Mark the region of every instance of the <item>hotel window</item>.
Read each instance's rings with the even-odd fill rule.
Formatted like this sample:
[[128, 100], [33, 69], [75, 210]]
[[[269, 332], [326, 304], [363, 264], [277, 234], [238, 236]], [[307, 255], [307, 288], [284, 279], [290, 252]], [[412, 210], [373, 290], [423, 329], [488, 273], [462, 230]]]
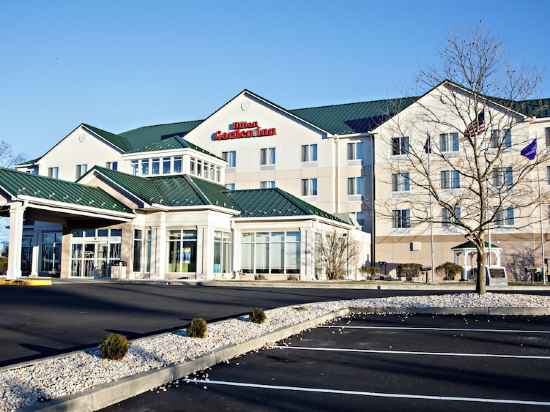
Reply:
[[461, 209], [459, 206], [455, 206], [454, 209], [454, 217], [451, 213], [451, 211], [445, 208], [442, 208], [442, 225], [446, 227], [450, 226], [452, 222], [453, 223], [458, 223], [456, 222], [460, 221], [461, 213]]
[[458, 133], [444, 133], [440, 135], [440, 141], [439, 150], [442, 152], [459, 152], [459, 137]]
[[404, 136], [400, 137], [393, 137], [392, 140], [392, 155], [396, 156], [397, 155], [405, 155], [409, 153], [409, 137], [407, 136]]
[[82, 176], [87, 172], [87, 164], [77, 164], [76, 167], [76, 178], [78, 179]]
[[224, 151], [226, 152], [222, 152], [222, 158], [228, 163], [228, 167], [234, 168], [235, 166], [236, 168], [236, 151]]
[[160, 173], [160, 159], [158, 158], [153, 158], [152, 161], [152, 168], [151, 166], [152, 171], [152, 175], [159, 175]]
[[512, 144], [512, 136], [511, 129], [506, 129], [500, 130], [494, 129], [496, 130], [491, 130], [490, 143], [490, 148], [498, 148], [499, 146], [504, 149], [511, 148]]
[[507, 207], [496, 212], [495, 221], [495, 223], [497, 227], [509, 226], [513, 226], [515, 222], [514, 209], [513, 207]]
[[59, 167], [49, 167], [48, 170], [48, 177], [56, 179], [58, 179], [59, 175]]
[[193, 157], [191, 157], [190, 160], [190, 173], [194, 175], [195, 173], [196, 175], [196, 159]]
[[351, 143], [347, 143], [347, 160], [362, 160], [364, 157], [364, 147], [363, 142], [349, 142]]
[[171, 172], [171, 159], [170, 157], [166, 157], [162, 159], [163, 168], [162, 173], [165, 174], [170, 174]]
[[202, 160], [198, 159], [197, 162], [197, 176], [202, 176], [203, 167], [202, 162]]
[[116, 161], [112, 161], [114, 162], [106, 162], [106, 168], [110, 169], [114, 171], [117, 171], [118, 169], [118, 162]]
[[197, 230], [179, 230], [169, 230], [168, 251], [168, 271], [179, 273], [196, 272], [197, 243]]
[[392, 210], [392, 227], [395, 228], [411, 228], [410, 211], [409, 209], [394, 209], [396, 210]]
[[549, 148], [550, 146], [550, 127], [546, 127], [545, 130], [545, 143], [547, 148]]
[[227, 190], [232, 191], [236, 190], [235, 189], [235, 183], [227, 183], [225, 186]]
[[275, 181], [261, 181], [260, 184], [260, 188], [263, 189], [271, 189], [276, 187]]
[[260, 164], [263, 165], [274, 165], [276, 162], [276, 149], [274, 148], [262, 148], [260, 151]]
[[141, 162], [141, 174], [142, 176], [146, 176], [149, 175], [149, 159], [142, 159]]
[[133, 258], [133, 272], [140, 272], [141, 270], [142, 255], [143, 247], [143, 231], [141, 230], [135, 229], [134, 232]]
[[365, 177], [362, 176], [358, 177], [348, 177], [347, 180], [347, 189], [348, 195], [363, 195], [364, 193], [364, 178]]
[[304, 162], [316, 162], [317, 160], [317, 144], [313, 144], [309, 145], [302, 145], [301, 148], [301, 161]]
[[441, 171], [441, 188], [444, 189], [453, 189], [460, 188], [460, 176], [459, 171], [455, 170], [447, 170], [445, 171]]
[[301, 233], [297, 231], [295, 232], [269, 232], [243, 233], [241, 240], [241, 266], [244, 273], [250, 273], [295, 274], [300, 273], [301, 253]]
[[218, 166], [216, 168], [216, 181], [219, 183], [221, 180], [221, 168], [222, 167]]
[[138, 160], [132, 160], [131, 163], [131, 171], [134, 176], [138, 174], [139, 164], [138, 165]]
[[215, 165], [211, 164], [210, 165], [210, 178], [211, 180], [215, 180]]
[[312, 178], [308, 179], [302, 179], [302, 195], [305, 196], [317, 196], [318, 194], [317, 182], [317, 178]]
[[173, 165], [174, 173], [181, 173], [182, 171], [182, 156], [175, 156], [173, 159]]
[[230, 273], [232, 270], [232, 244], [231, 233], [222, 232], [216, 231], [214, 234], [214, 273]]
[[410, 190], [410, 181], [409, 176], [410, 176], [409, 172], [399, 172], [401, 173], [396, 173], [392, 174], [392, 191], [395, 192], [409, 192]]
[[513, 183], [513, 174], [512, 167], [505, 167], [501, 168], [495, 168], [493, 171], [493, 185], [497, 188], [504, 186], [511, 186]]

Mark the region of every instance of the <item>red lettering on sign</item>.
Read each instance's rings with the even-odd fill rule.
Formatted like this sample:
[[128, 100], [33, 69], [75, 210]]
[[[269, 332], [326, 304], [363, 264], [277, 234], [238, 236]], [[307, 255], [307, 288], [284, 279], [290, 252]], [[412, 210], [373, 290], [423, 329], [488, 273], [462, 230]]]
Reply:
[[272, 136], [277, 135], [276, 128], [260, 128], [258, 121], [254, 121], [250, 122], [246, 121], [238, 121], [230, 124], [229, 127], [230, 131], [226, 132], [219, 131], [215, 132], [213, 136], [214, 140], [223, 140], [241, 138], [248, 138], [257, 137]]

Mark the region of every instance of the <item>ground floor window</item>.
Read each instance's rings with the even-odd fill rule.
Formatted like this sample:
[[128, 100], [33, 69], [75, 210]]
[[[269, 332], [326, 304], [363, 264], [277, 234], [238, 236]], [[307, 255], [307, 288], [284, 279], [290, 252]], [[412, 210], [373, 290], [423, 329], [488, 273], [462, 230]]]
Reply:
[[180, 272], [184, 273], [191, 272], [196, 272], [197, 246], [197, 230], [184, 230], [178, 229], [176, 230], [169, 230], [168, 251], [168, 272]]
[[231, 265], [232, 261], [232, 246], [231, 233], [216, 231], [214, 234], [214, 273], [229, 273], [232, 269]]
[[241, 268], [244, 273], [249, 273], [296, 274], [300, 272], [301, 254], [300, 243], [301, 237], [300, 232], [295, 231], [281, 232], [266, 232], [242, 233], [241, 250]]
[[110, 270], [111, 266], [118, 263], [121, 258], [121, 247], [122, 229], [78, 229], [72, 231], [71, 260], [71, 276], [80, 277], [110, 276]]

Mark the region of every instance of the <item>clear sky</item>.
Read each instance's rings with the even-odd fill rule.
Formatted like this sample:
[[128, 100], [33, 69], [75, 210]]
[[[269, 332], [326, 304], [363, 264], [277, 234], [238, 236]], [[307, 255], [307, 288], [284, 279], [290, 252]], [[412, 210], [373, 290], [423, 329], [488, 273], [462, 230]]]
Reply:
[[15, 149], [30, 158], [39, 156], [82, 121], [115, 133], [144, 125], [203, 118], [245, 87], [285, 107], [292, 108], [384, 98], [416, 93], [415, 77], [420, 69], [434, 65], [449, 33], [463, 34], [477, 27], [480, 22], [505, 44], [509, 60], [518, 65], [538, 66], [546, 79], [537, 95], [550, 97], [550, 54], [548, 50], [548, 30], [550, 18], [550, 1], [511, 0], [363, 1], [204, 1], [34, 1], [3, 0], [0, 9], [0, 138], [12, 143]]

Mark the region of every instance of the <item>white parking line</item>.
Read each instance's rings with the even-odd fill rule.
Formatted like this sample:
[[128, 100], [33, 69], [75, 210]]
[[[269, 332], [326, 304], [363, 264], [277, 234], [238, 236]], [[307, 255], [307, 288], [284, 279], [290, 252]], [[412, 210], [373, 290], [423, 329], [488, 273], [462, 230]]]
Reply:
[[406, 331], [410, 330], [429, 331], [446, 331], [469, 332], [482, 332], [505, 333], [527, 333], [550, 334], [550, 330], [528, 330], [506, 329], [491, 329], [469, 328], [445, 328], [423, 327], [403, 327], [381, 326], [348, 326], [344, 325], [340, 326], [336, 325], [329, 325], [327, 326], [318, 326], [318, 328], [352, 329], [369, 329], [392, 330], [402, 330]]
[[443, 352], [427, 352], [411, 351], [389, 350], [354, 349], [342, 348], [326, 348], [314, 347], [292, 346], [286, 346], [276, 345], [271, 347], [276, 349], [293, 350], [321, 351], [332, 352], [344, 352], [367, 353], [380, 354], [403, 355], [435, 356], [473, 357], [507, 358], [523, 359], [527, 359], [550, 360], [550, 356], [532, 355], [493, 354], [477, 353], [465, 353]]
[[353, 391], [332, 389], [289, 386], [268, 385], [240, 382], [210, 380], [186, 379], [185, 382], [190, 383], [194, 383], [210, 385], [222, 385], [238, 387], [255, 388], [277, 390], [282, 390], [303, 392], [354, 395], [387, 398], [396, 398], [417, 399], [443, 401], [452, 401], [473, 402], [484, 403], [507, 404], [546, 406], [550, 406], [550, 401], [540, 401], [524, 400], [502, 399], [466, 397], [423, 395], [392, 393], [388, 393], [361, 391]]

